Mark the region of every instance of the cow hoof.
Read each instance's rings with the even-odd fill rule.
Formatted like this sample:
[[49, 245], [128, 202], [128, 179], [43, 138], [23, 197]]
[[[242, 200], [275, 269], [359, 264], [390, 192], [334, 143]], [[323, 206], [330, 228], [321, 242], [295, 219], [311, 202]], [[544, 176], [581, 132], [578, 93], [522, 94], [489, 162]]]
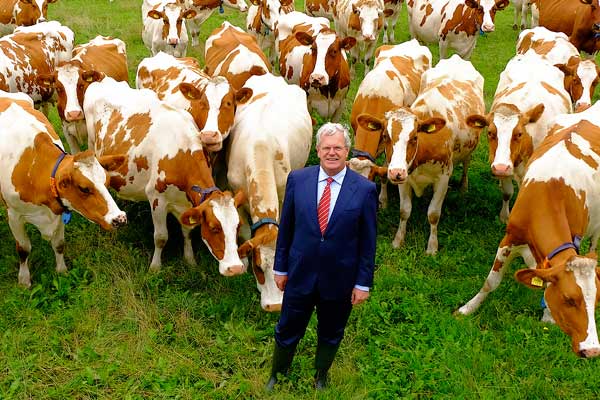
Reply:
[[512, 30], [518, 30], [518, 25], [517, 24], [513, 24], [512, 28], [514, 29]]

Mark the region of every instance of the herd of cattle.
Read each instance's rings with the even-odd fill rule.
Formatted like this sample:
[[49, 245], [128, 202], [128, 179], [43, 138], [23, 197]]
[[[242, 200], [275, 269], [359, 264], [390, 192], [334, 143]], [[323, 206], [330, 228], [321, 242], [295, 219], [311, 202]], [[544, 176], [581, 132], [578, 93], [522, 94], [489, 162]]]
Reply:
[[[45, 21], [49, 0], [0, 0], [0, 27], [6, 35], [0, 39], [0, 191], [20, 260], [18, 283], [31, 286], [28, 258], [32, 247], [24, 223], [34, 224], [54, 249], [57, 271], [67, 271], [64, 259], [64, 226], [73, 210], [108, 230], [128, 222], [106, 187], [124, 199], [150, 202], [155, 248], [149, 269], [158, 271], [167, 237], [167, 214], [172, 214], [182, 223], [185, 262], [195, 264], [190, 233], [196, 226], [224, 276], [239, 275], [251, 264], [261, 296], [262, 309], [279, 311], [283, 293], [274, 285], [273, 266], [278, 216], [288, 173], [307, 164], [313, 136], [313, 112], [337, 122], [346, 108], [346, 95], [358, 61], [366, 67], [349, 115], [355, 143], [348, 166], [371, 179], [378, 176], [398, 186], [400, 194], [400, 223], [392, 245], [403, 246], [413, 193], [420, 197], [428, 185], [434, 188], [427, 215], [430, 231], [426, 252], [433, 255], [438, 251], [437, 227], [454, 164], [463, 163], [461, 189], [468, 189], [468, 166], [482, 131], [487, 128], [492, 175], [499, 178], [504, 199], [499, 218], [508, 225], [491, 270], [480, 292], [456, 312], [470, 315], [499, 284], [511, 260], [520, 255], [530, 268], [517, 271], [516, 278], [531, 288], [545, 288], [546, 320], [555, 321], [572, 339], [572, 350], [584, 357], [600, 356], [594, 313], [599, 294], [595, 255], [578, 255], [581, 237], [590, 237], [594, 251], [600, 234], [600, 104], [591, 104], [600, 71], [593, 59], [580, 56], [580, 51], [595, 53], [599, 47], [600, 11], [598, 0], [553, 0], [515, 1], [515, 9], [525, 13], [530, 5], [536, 27], [520, 32], [515, 54], [501, 74], [491, 108], [486, 113], [482, 75], [468, 61], [480, 32], [494, 31], [494, 14], [508, 6], [508, 0], [407, 0], [410, 33], [415, 39], [394, 45], [394, 29], [402, 3], [396, 0], [306, 0], [305, 13], [296, 11], [290, 0], [252, 0], [249, 9], [244, 0], [142, 0], [143, 41], [152, 54], [137, 66], [136, 88], [129, 87], [126, 45], [119, 39], [100, 36], [74, 47], [74, 32], [57, 21]], [[203, 22], [222, 4], [247, 12], [246, 30], [225, 22], [201, 44], [198, 37]], [[46, 115], [55, 102], [70, 155]], [[186, 55], [189, 29], [193, 45], [204, 45], [205, 67]], [[433, 67], [431, 51], [418, 42], [438, 43], [442, 60]], [[514, 180], [521, 186], [512, 210], [508, 210]], [[386, 184], [381, 185], [380, 203], [387, 205]], [[386, 44], [374, 50], [382, 29]], [[281, 76], [271, 73], [276, 62]], [[449, 47], [457, 53], [446, 59]], [[570, 7], [576, 10], [567, 24]], [[375, 162], [383, 154], [384, 166]]]

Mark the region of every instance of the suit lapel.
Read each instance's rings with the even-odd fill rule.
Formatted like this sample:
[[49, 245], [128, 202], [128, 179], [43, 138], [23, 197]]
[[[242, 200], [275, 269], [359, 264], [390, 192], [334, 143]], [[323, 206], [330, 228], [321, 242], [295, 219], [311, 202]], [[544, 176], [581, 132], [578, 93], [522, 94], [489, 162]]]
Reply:
[[326, 231], [330, 230], [332, 226], [334, 226], [341, 212], [345, 209], [347, 204], [352, 197], [357, 188], [356, 183], [356, 178], [352, 171], [348, 168], [343, 182], [335, 205], [330, 219], [328, 223]]
[[320, 167], [316, 166], [311, 173], [308, 179], [304, 182], [303, 193], [305, 193], [308, 199], [306, 202], [307, 212], [308, 217], [309, 215], [309, 223], [312, 229], [320, 235], [320, 230], [318, 222], [317, 207], [317, 192], [318, 180], [319, 168]]

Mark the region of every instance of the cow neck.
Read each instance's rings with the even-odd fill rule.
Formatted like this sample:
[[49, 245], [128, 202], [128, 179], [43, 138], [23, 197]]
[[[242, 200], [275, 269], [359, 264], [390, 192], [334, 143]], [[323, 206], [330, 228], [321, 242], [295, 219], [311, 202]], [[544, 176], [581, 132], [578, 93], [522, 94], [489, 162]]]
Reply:
[[[204, 188], [198, 185], [192, 185], [191, 188], [192, 191], [200, 196], [200, 198], [197, 204], [194, 204], [194, 208], [195, 207], [199, 205], [205, 201], [209, 197], [211, 193], [216, 192], [222, 193], [221, 192], [221, 190], [216, 186], [212, 186]], [[196, 196], [191, 196], [192, 200]], [[191, 202], [195, 203], [194, 201]]]
[[55, 147], [60, 151], [60, 153], [54, 165], [50, 175], [50, 188], [53, 195], [60, 207], [60, 211], [59, 211], [62, 215], [62, 219], [65, 224], [69, 222], [71, 218], [71, 211], [64, 204], [61, 199], [59, 194], [55, 176], [60, 165], [62, 161], [63, 161], [67, 154], [61, 147], [54, 143]]
[[575, 234], [571, 242], [566, 242], [558, 246], [547, 255], [544, 260], [542, 264], [542, 269], [546, 269], [551, 267], [550, 260], [552, 259], [560, 253], [566, 250], [571, 249], [575, 250], [576, 253], [579, 254], [581, 240], [581, 236]]
[[279, 225], [275, 218], [267, 217], [263, 217], [258, 220], [258, 221], [251, 225], [250, 229], [251, 231], [251, 237], [254, 237], [257, 231], [263, 226], [268, 225], [272, 225], [276, 228], [278, 229]]

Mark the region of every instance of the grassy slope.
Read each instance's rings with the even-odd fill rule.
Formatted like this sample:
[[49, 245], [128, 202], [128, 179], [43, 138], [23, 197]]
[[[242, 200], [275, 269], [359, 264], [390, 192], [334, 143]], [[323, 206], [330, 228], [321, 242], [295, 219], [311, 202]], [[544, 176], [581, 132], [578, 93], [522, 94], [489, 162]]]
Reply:
[[[77, 216], [66, 228], [68, 276], [58, 276], [54, 271], [54, 259], [51, 248], [34, 229], [30, 229], [34, 247], [30, 260], [33, 288], [27, 291], [16, 286], [17, 256], [7, 223], [0, 223], [0, 398], [112, 398], [154, 398], [217, 399], [269, 397], [261, 390], [269, 372], [273, 328], [278, 316], [261, 312], [254, 278], [249, 274], [229, 279], [219, 275], [214, 261], [199, 239], [196, 244], [200, 266], [190, 267], [183, 264], [181, 240], [175, 220], [169, 225], [172, 236], [163, 255], [163, 272], [153, 275], [146, 273], [153, 249], [151, 220], [147, 204], [120, 203], [128, 213], [130, 225], [110, 234]], [[600, 395], [597, 360], [580, 360], [570, 352], [570, 339], [556, 327], [539, 323], [541, 294], [519, 286], [510, 276], [473, 317], [455, 318], [450, 313], [477, 292], [489, 269], [504, 227], [497, 219], [501, 197], [486, 162], [487, 144], [483, 137], [470, 168], [470, 191], [463, 196], [453, 188], [448, 192], [439, 229], [440, 251], [436, 257], [424, 256], [429, 226], [426, 222], [427, 197], [414, 202], [405, 249], [395, 250], [390, 243], [398, 224], [398, 193], [390, 187], [391, 207], [380, 212], [375, 288], [369, 302], [353, 312], [341, 350], [331, 373], [331, 389], [319, 395], [312, 390], [312, 362], [316, 336], [314, 320], [300, 345], [290, 378], [272, 398], [391, 399], [399, 397], [484, 398], [596, 398]], [[149, 54], [141, 42], [140, 2], [131, 0], [63, 0], [50, 7], [50, 16], [72, 27], [78, 44], [99, 34], [118, 36], [127, 42], [132, 84], [138, 62]], [[490, 105], [499, 73], [513, 53], [516, 33], [512, 31], [512, 8], [497, 15], [497, 32], [480, 38], [472, 62], [485, 77], [486, 104]], [[212, 29], [224, 18], [243, 25], [240, 15], [228, 10], [223, 16], [216, 14], [207, 22]], [[398, 40], [408, 39], [405, 16], [401, 18], [397, 32]], [[359, 82], [353, 83], [349, 104]], [[4, 222], [6, 210], [0, 209]]]

